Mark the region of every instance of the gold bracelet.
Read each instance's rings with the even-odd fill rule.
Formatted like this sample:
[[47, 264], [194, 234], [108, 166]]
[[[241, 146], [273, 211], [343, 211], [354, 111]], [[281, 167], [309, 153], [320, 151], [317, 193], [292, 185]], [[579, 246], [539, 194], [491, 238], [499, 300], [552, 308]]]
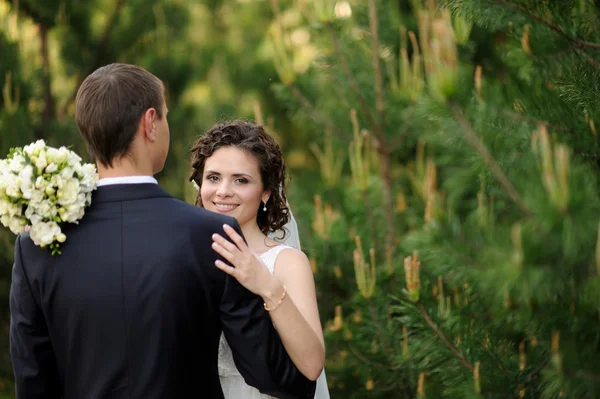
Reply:
[[264, 309], [269, 312], [276, 310], [282, 303], [286, 296], [287, 292], [286, 288], [287, 287], [283, 286], [283, 292], [280, 298], [278, 303], [273, 308], [269, 308], [266, 303], [266, 302], [262, 305], [264, 305]]

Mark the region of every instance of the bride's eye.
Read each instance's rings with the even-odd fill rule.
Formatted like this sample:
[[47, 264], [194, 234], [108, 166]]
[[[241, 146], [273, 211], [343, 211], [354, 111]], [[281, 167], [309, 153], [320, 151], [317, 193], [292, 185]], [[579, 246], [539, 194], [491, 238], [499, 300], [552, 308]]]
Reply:
[[207, 177], [206, 175], [206, 180], [213, 182], [214, 182], [218, 180], [218, 176], [214, 175], [208, 175]]
[[239, 178], [235, 180], [235, 182], [240, 184], [244, 184], [248, 183], [248, 180], [244, 178]]

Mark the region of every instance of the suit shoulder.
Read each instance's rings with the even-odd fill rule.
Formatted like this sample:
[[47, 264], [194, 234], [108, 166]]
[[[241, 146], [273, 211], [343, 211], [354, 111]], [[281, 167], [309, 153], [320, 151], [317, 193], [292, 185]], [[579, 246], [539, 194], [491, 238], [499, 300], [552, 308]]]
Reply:
[[232, 217], [218, 214], [188, 203], [178, 199], [173, 199], [174, 203], [173, 204], [181, 214], [183, 216], [189, 219], [190, 222], [197, 222], [203, 225], [209, 224], [217, 226], [221, 226], [225, 224], [233, 225], [235, 219]]

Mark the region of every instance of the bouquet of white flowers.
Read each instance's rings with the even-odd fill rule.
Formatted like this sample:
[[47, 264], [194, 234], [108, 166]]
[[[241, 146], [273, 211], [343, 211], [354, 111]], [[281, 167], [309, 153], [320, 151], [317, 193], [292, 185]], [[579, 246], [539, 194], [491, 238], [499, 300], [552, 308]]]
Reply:
[[84, 209], [91, 204], [91, 193], [96, 187], [98, 177], [95, 165], [87, 163], [82, 165], [82, 159], [75, 153], [65, 147], [55, 148], [46, 145], [45, 140], [39, 140], [22, 148], [12, 148], [6, 159], [0, 159], [0, 222], [15, 234], [21, 234], [26, 230], [26, 226], [30, 226], [30, 237], [36, 245], [50, 248], [52, 255], [60, 254], [59, 245], [67, 240], [60, 227], [60, 223], [77, 223], [84, 215]]

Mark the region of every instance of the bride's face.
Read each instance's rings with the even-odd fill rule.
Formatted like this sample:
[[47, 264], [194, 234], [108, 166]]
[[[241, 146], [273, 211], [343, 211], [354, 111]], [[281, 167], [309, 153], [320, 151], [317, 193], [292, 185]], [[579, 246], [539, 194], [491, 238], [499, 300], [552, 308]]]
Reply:
[[263, 207], [262, 202], [268, 201], [269, 193], [264, 188], [259, 169], [258, 162], [253, 155], [243, 150], [233, 147], [222, 147], [214, 152], [210, 157], [206, 159], [200, 193], [204, 208], [211, 211], [228, 215], [236, 218], [239, 224], [243, 226], [249, 223], [256, 223], [257, 213]]

